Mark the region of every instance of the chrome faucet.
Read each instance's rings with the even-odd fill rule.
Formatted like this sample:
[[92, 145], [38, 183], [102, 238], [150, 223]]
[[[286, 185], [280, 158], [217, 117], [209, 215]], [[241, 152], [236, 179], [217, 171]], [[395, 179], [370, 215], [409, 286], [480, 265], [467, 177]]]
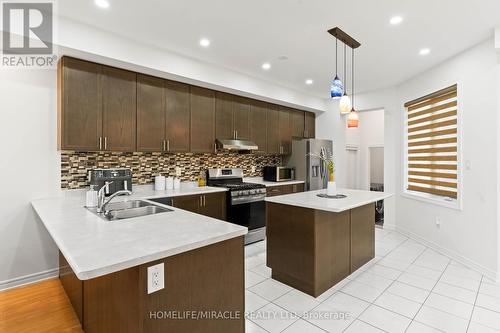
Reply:
[[109, 192], [109, 185], [113, 183], [111, 182], [106, 182], [106, 183], [98, 192], [98, 196], [97, 213], [102, 213], [106, 212], [106, 207], [114, 197], [121, 195], [131, 195], [132, 193], [131, 191], [127, 190], [121, 190], [114, 193], [106, 200], [105, 196], [106, 192]]

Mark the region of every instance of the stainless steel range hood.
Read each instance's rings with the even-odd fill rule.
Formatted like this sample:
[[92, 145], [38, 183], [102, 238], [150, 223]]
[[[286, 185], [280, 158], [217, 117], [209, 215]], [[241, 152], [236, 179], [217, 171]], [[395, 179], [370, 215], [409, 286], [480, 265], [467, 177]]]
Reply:
[[227, 150], [240, 151], [249, 151], [256, 150], [259, 148], [258, 147], [254, 142], [246, 140], [230, 139], [216, 139], [216, 143], [217, 149]]

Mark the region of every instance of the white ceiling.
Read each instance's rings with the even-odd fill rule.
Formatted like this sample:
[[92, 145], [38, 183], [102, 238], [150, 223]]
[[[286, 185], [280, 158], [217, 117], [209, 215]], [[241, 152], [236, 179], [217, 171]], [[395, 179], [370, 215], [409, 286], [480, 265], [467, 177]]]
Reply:
[[[368, 91], [393, 86], [418, 74], [469, 47], [493, 35], [493, 28], [500, 25], [500, 0], [479, 0], [474, 2], [463, 0], [223, 0], [110, 0], [110, 8], [104, 10], [94, 6], [94, 0], [58, 1], [58, 10], [61, 15], [128, 38], [189, 56], [320, 97], [329, 97], [329, 83], [335, 71], [335, 40], [326, 31], [330, 28], [338, 26], [363, 44], [356, 52], [356, 91]], [[400, 15], [405, 19], [399, 26], [390, 26], [389, 19], [395, 15]], [[210, 48], [203, 48], [197, 43], [201, 37], [209, 38], [211, 42]], [[418, 50], [425, 47], [431, 48], [431, 53], [425, 57], [418, 55]], [[260, 66], [264, 62], [269, 62], [273, 65], [270, 71], [263, 71]], [[304, 80], [311, 77], [315, 83], [306, 87]], [[279, 60], [279, 56], [286, 56], [288, 60]], [[339, 58], [339, 72], [343, 68]]]

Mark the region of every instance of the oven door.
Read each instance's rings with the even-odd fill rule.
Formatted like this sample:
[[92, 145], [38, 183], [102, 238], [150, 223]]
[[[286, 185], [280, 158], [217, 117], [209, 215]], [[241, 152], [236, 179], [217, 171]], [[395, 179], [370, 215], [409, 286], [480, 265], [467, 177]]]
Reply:
[[233, 223], [247, 227], [249, 231], [260, 228], [265, 227], [266, 215], [265, 205], [265, 201], [261, 200], [261, 201], [240, 204], [234, 205], [228, 204], [228, 213], [227, 220], [232, 223]]

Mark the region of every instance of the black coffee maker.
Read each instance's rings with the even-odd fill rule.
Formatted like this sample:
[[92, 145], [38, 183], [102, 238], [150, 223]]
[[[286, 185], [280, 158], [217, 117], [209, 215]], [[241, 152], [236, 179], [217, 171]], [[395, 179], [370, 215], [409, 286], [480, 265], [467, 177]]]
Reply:
[[132, 173], [130, 169], [126, 168], [110, 168], [108, 169], [100, 168], [89, 170], [89, 181], [90, 185], [94, 185], [94, 189], [97, 190], [101, 189], [107, 183], [109, 184], [108, 188], [109, 190], [105, 192], [106, 195], [110, 195], [118, 191], [123, 190], [127, 190], [132, 191]]

